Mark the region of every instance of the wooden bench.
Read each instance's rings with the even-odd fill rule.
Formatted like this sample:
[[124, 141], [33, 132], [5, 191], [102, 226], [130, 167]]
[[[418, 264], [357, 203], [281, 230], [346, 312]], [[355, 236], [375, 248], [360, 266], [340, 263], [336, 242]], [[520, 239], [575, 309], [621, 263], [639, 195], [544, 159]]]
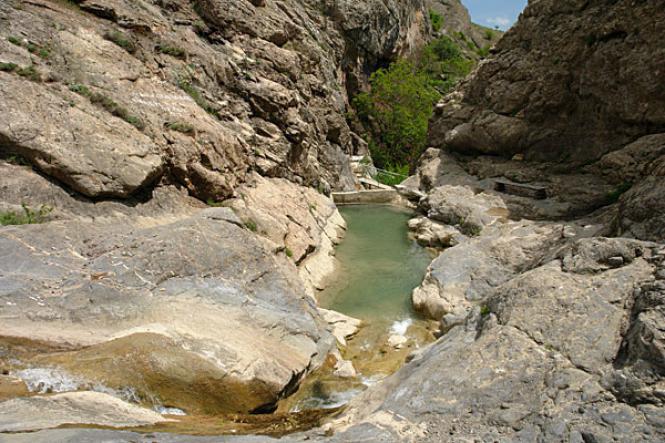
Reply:
[[495, 180], [494, 189], [499, 192], [538, 199], [545, 199], [548, 197], [546, 188], [542, 186], [523, 184], [512, 182], [508, 180]]

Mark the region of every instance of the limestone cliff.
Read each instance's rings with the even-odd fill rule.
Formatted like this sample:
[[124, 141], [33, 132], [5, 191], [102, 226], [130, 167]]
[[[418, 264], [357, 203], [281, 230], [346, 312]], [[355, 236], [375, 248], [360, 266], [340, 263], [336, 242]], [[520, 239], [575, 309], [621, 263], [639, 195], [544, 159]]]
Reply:
[[[502, 31], [487, 28], [472, 22], [469, 12], [463, 4], [461, 0], [427, 0], [427, 6], [434, 23], [440, 20], [439, 30], [432, 29], [435, 35], [441, 34], [446, 35], [456, 41], [462, 50], [471, 58], [477, 58], [482, 54], [484, 55], [483, 51], [488, 52], [491, 47], [499, 41], [503, 34]], [[436, 18], [437, 14], [441, 18]], [[437, 26], [433, 23], [433, 28]]]
[[0, 103], [7, 111], [0, 124], [0, 154], [6, 158], [18, 154], [43, 172], [89, 198], [127, 197], [160, 181], [182, 185], [198, 198], [219, 200], [229, 197], [251, 170], [323, 189], [348, 189], [355, 185], [346, 156], [363, 147], [359, 138], [351, 132], [344, 118], [349, 93], [358, 90], [375, 67], [417, 48], [428, 35], [428, 22], [422, 0], [349, 2], [344, 0], [286, 1], [206, 0], [197, 2], [101, 0], [10, 0], [0, 4]]
[[[502, 176], [524, 182], [538, 182], [551, 188], [551, 195], [565, 201], [576, 199], [575, 194], [586, 193], [586, 212], [610, 203], [606, 196], [616, 197], [633, 185], [621, 198], [615, 232], [643, 238], [657, 239], [665, 237], [665, 222], [662, 216], [663, 207], [654, 195], [664, 192], [660, 187], [664, 147], [661, 134], [665, 132], [665, 90], [662, 79], [665, 68], [665, 52], [657, 37], [665, 32], [664, 12], [659, 1], [541, 1], [530, 2], [517, 24], [498, 43], [493, 54], [458, 89], [439, 104], [436, 116], [431, 123], [431, 145], [453, 152], [474, 157], [485, 155], [525, 159], [529, 165], [506, 162], [500, 167], [487, 165], [503, 162], [476, 160], [472, 172], [485, 176]], [[555, 178], [571, 174], [574, 169], [576, 176], [587, 174], [584, 180]]]

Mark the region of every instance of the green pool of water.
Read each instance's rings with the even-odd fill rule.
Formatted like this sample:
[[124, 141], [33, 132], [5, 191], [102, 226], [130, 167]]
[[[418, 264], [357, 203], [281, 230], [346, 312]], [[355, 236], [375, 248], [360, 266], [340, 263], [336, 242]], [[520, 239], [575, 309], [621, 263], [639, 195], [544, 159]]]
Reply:
[[409, 318], [413, 316], [410, 298], [411, 291], [420, 284], [431, 259], [427, 251], [408, 238], [407, 222], [412, 216], [411, 212], [387, 206], [340, 206], [340, 211], [348, 226], [346, 236], [336, 252], [340, 267], [333, 282], [319, 297], [320, 306], [364, 320], [369, 326], [383, 327], [388, 323]]
[[[351, 379], [342, 379], [333, 375], [331, 367], [325, 367], [309, 378], [301, 385], [297, 393], [282, 405], [284, 410], [296, 411], [335, 408], [343, 405], [371, 384], [397, 370], [403, 364], [407, 354], [433, 339], [424, 320], [418, 320], [411, 304], [411, 292], [422, 280], [432, 257], [428, 252], [409, 239], [407, 222], [413, 213], [388, 206], [358, 205], [340, 207], [340, 211], [348, 226], [346, 236], [336, 250], [339, 266], [331, 283], [318, 297], [320, 306], [363, 320], [363, 326], [342, 351], [344, 359], [351, 360], [359, 376]], [[390, 346], [387, 341], [391, 334], [403, 335], [408, 340], [404, 347], [397, 349]]]

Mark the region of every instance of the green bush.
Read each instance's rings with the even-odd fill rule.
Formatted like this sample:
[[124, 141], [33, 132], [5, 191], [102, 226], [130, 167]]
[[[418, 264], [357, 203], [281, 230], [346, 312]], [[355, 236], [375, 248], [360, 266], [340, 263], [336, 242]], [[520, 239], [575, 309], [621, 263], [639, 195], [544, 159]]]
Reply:
[[6, 37], [8, 38], [6, 39], [11, 43], [18, 46], [22, 46], [20, 45], [22, 44], [20, 38], [13, 36]]
[[491, 312], [490, 307], [487, 305], [483, 305], [480, 310], [480, 313], [482, 317], [484, 317], [488, 316]]
[[204, 35], [210, 32], [206, 24], [201, 20], [196, 20], [193, 24], [194, 31], [198, 34], [200, 35]]
[[445, 94], [449, 91], [463, 78], [473, 69], [474, 61], [466, 58], [459, 47], [453, 40], [446, 36], [442, 36], [426, 46], [420, 58], [420, 67], [424, 71], [431, 77], [434, 85], [441, 94]]
[[17, 154], [13, 154], [4, 159], [6, 160], [5, 161], [9, 163], [14, 165], [25, 166], [30, 166], [30, 162], [23, 157], [23, 156]]
[[5, 72], [11, 72], [15, 71], [18, 67], [19, 66], [13, 63], [8, 63], [0, 62], [0, 71]]
[[30, 66], [21, 68], [16, 71], [16, 73], [20, 76], [28, 79], [35, 82], [41, 82], [41, 77], [40, 73], [36, 70], [34, 66]]
[[[368, 143], [373, 160], [378, 167], [386, 169], [399, 165], [402, 169], [406, 164], [412, 169], [426, 145], [428, 122], [432, 114], [434, 105], [441, 95], [447, 93], [455, 84], [469, 73], [474, 65], [474, 61], [466, 58], [457, 44], [448, 37], [444, 36], [435, 40], [425, 47], [416, 61], [402, 60], [393, 63], [386, 69], [380, 69], [371, 76], [370, 81], [371, 88], [369, 92], [359, 94], [353, 101], [358, 117], [369, 130]], [[394, 181], [385, 177], [385, 181]]]
[[120, 105], [104, 94], [97, 92], [92, 92], [87, 86], [80, 84], [72, 84], [68, 87], [71, 91], [88, 98], [91, 103], [101, 107], [113, 115], [124, 120], [138, 129], [142, 131], [145, 127], [144, 122], [138, 117], [130, 114], [128, 110]]
[[485, 47], [479, 48], [476, 49], [476, 53], [482, 58], [484, 58], [488, 56], [490, 51], [490, 47], [491, 46], [487, 45]]
[[156, 49], [158, 52], [172, 56], [176, 58], [182, 59], [186, 58], [187, 54], [185, 50], [179, 47], [172, 46], [164, 43], [162, 43], [158, 45], [157, 44]]
[[491, 41], [494, 37], [494, 33], [493, 31], [489, 29], [485, 29], [484, 36], [486, 40], [490, 40]]
[[0, 212], [0, 225], [19, 225], [43, 223], [48, 215], [52, 210], [50, 206], [43, 205], [36, 211], [28, 207], [26, 204], [22, 203], [23, 213], [17, 213], [12, 211]]
[[103, 94], [94, 92], [89, 97], [89, 99], [92, 103], [102, 107], [108, 112], [117, 117], [120, 118], [134, 126], [141, 131], [145, 126], [141, 119], [130, 114], [128, 110], [118, 104], [109, 97]]
[[287, 247], [286, 246], [285, 250], [284, 250], [287, 257], [291, 258], [293, 257], [293, 253], [291, 249]]
[[218, 110], [213, 107], [189, 81], [181, 80], [178, 82], [178, 86], [185, 92], [203, 109], [210, 114], [216, 116], [214, 117], [219, 117]]
[[132, 54], [136, 52], [137, 48], [136, 44], [124, 34], [118, 31], [112, 31], [114, 32], [105, 33], [104, 36], [105, 39], [115, 44], [125, 50], [129, 53]]
[[245, 224], [245, 225], [250, 231], [255, 232], [256, 232], [258, 228], [256, 222], [250, 219], [251, 220], [246, 221]]
[[374, 179], [380, 183], [391, 186], [394, 186], [399, 184], [407, 178], [409, 174], [409, 165], [408, 164], [404, 165], [397, 165], [399, 166], [387, 165], [384, 171], [379, 171], [374, 178]]
[[617, 187], [617, 188], [612, 191], [608, 193], [608, 200], [612, 203], [616, 203], [623, 194], [625, 193], [632, 187], [632, 183], [628, 182], [624, 182]]
[[92, 94], [92, 93], [89, 89], [89, 88], [84, 85], [80, 84], [72, 84], [70, 85], [69, 86], [69, 90], [78, 94], [89, 98]]
[[438, 32], [441, 30], [443, 23], [443, 16], [439, 14], [432, 10], [430, 10], [429, 13], [430, 22], [432, 26], [432, 28], [434, 32]]
[[195, 130], [195, 129], [192, 125], [185, 122], [175, 121], [177, 122], [171, 122], [166, 124], [166, 127], [172, 130], [186, 134], [190, 135], [194, 134]]
[[390, 164], [406, 165], [414, 165], [426, 145], [428, 123], [433, 111], [433, 106], [439, 98], [439, 94], [433, 86], [431, 79], [426, 73], [421, 71], [412, 63], [406, 60], [394, 62], [388, 69], [380, 69], [370, 76], [371, 91], [357, 96], [354, 101], [361, 119], [367, 120], [377, 136], [378, 145], [382, 155], [373, 155], [377, 166], [385, 168]]

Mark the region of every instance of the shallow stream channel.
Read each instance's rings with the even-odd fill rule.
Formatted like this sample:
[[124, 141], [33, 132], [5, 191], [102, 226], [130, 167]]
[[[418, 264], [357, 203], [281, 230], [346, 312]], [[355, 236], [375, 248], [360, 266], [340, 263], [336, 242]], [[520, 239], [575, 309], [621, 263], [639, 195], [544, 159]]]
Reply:
[[[330, 354], [323, 365], [304, 379], [295, 393], [279, 402], [277, 410], [271, 413], [253, 414], [190, 415], [176, 409], [160, 411], [173, 419], [150, 426], [124, 428], [143, 433], [166, 432], [192, 435], [257, 434], [279, 436], [316, 427], [342, 411], [347, 403], [370, 386], [398, 370], [405, 362], [410, 354], [434, 340], [435, 323], [420, 319], [411, 307], [411, 291], [421, 283], [432, 255], [409, 237], [407, 223], [412, 215], [410, 211], [389, 206], [358, 205], [339, 207], [348, 225], [346, 236], [336, 250], [338, 266], [326, 289], [317, 295], [320, 306], [361, 320], [362, 324], [357, 333], [346, 341], [338, 353]], [[58, 349], [27, 347], [26, 343], [17, 340], [6, 345], [14, 349], [25, 349], [26, 358], [39, 353], [62, 351]], [[9, 397], [30, 395], [26, 392], [3, 392]], [[340, 371], [340, 364], [344, 365], [346, 371]], [[0, 384], [0, 400], [4, 397]]]
[[421, 282], [432, 257], [428, 251], [409, 238], [407, 223], [412, 216], [411, 211], [390, 206], [374, 205], [340, 206], [340, 211], [348, 226], [346, 236], [335, 252], [339, 266], [328, 287], [318, 295], [320, 307], [337, 311], [363, 321], [358, 333], [348, 340], [341, 353], [343, 358], [352, 362], [357, 375], [353, 377], [344, 377], [335, 374], [333, 361], [306, 379], [296, 394], [282, 402], [279, 408], [281, 412], [296, 412], [319, 409], [339, 408], [372, 384], [396, 371], [405, 361], [408, 355], [434, 339], [432, 332], [435, 325], [419, 318], [411, 306], [411, 293]]

